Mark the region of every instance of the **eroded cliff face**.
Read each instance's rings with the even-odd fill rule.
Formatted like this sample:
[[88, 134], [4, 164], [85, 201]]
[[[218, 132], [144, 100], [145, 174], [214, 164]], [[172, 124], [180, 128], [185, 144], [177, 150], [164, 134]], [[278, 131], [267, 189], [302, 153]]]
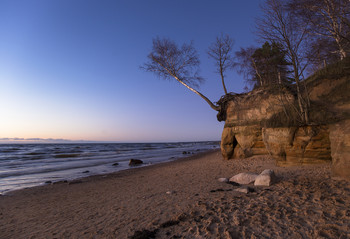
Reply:
[[[260, 89], [244, 94], [234, 96], [227, 102], [226, 109], [226, 117], [224, 129], [222, 135], [221, 147], [222, 153], [225, 159], [248, 157], [255, 155], [263, 155], [269, 153], [263, 141], [261, 124], [272, 117], [276, 113], [283, 111], [280, 95], [272, 94], [267, 94], [265, 90]], [[285, 92], [285, 97], [290, 101], [294, 101], [294, 97], [290, 92]]]
[[330, 126], [330, 136], [329, 134], [331, 144], [332, 166], [332, 176], [335, 177], [350, 179], [350, 120], [345, 120], [341, 122]]
[[264, 155], [269, 154], [264, 144], [262, 137], [262, 132], [260, 127], [255, 125], [250, 126], [241, 126], [225, 127], [222, 134], [221, 148], [222, 154], [225, 159], [238, 158], [246, 158], [255, 155]]
[[280, 166], [287, 166], [309, 164], [316, 164], [329, 162], [331, 159], [331, 153], [329, 135], [329, 131], [327, 126], [307, 126], [303, 127], [279, 128], [262, 128], [263, 134], [263, 141], [268, 151], [276, 160], [276, 164]]
[[[306, 164], [322, 163], [331, 161], [329, 134], [328, 126], [282, 127], [268, 127], [269, 121], [280, 120], [284, 119], [273, 119], [277, 115], [283, 115], [286, 108], [285, 102], [295, 102], [295, 96], [286, 89], [281, 90], [267, 91], [265, 90], [251, 91], [245, 95], [237, 95], [227, 104], [225, 125], [222, 136], [221, 148], [224, 159], [239, 158], [244, 158], [256, 155], [263, 155], [270, 154], [276, 159], [276, 163], [282, 166]], [[286, 122], [281, 122], [282, 125]]]
[[[224, 115], [225, 124], [222, 135], [221, 148], [222, 154], [225, 159], [246, 158], [255, 155], [262, 155], [269, 154], [275, 158], [277, 165], [284, 166], [326, 163], [332, 163], [332, 171], [334, 176], [350, 179], [350, 120], [346, 120], [350, 114], [350, 90], [350, 77], [345, 77], [335, 80], [324, 80], [312, 84], [309, 89], [311, 103], [316, 106], [310, 114], [313, 121], [311, 125], [303, 126], [293, 125], [288, 112], [295, 102], [296, 98], [292, 90], [284, 88], [266, 89], [260, 89], [245, 94], [231, 95], [225, 103], [225, 113], [220, 116]], [[343, 93], [338, 93], [340, 88]]]

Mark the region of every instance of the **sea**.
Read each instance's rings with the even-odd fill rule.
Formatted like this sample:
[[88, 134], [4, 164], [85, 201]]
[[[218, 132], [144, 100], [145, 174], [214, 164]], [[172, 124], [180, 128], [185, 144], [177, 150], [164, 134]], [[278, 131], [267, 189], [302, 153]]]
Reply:
[[214, 149], [219, 148], [219, 142], [213, 141], [205, 142], [190, 142], [168, 143], [112, 143], [52, 144], [0, 144], [0, 195], [16, 190], [31, 187], [68, 180], [67, 181], [89, 176], [110, 173], [131, 168], [129, 165], [129, 159], [138, 159], [144, 162], [140, 167], [171, 161], [198, 153]]

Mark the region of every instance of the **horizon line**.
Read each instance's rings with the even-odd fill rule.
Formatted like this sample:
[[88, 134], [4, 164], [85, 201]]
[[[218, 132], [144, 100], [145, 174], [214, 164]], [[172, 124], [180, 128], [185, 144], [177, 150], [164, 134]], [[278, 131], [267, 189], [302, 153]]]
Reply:
[[25, 144], [51, 144], [49, 143], [55, 144], [60, 143], [64, 144], [77, 143], [87, 143], [85, 144], [94, 143], [180, 143], [185, 142], [183, 143], [190, 142], [219, 142], [222, 140], [188, 140], [180, 141], [176, 140], [162, 141], [124, 141], [102, 140], [76, 140], [64, 139], [42, 138], [21, 138], [15, 137], [13, 138], [0, 138], [0, 144], [14, 144], [18, 143]]

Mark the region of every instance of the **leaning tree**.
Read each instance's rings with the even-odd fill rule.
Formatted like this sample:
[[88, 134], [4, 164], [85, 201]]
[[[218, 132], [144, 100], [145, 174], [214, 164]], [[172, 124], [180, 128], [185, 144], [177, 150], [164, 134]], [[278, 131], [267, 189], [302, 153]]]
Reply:
[[[211, 108], [217, 111], [221, 109], [220, 105], [215, 104], [196, 89], [203, 80], [203, 78], [199, 76], [198, 72], [200, 63], [197, 51], [193, 46], [193, 43], [188, 44], [184, 44], [180, 47], [172, 40], [165, 38], [155, 38], [153, 41], [152, 51], [148, 56], [148, 60], [141, 68], [147, 71], [154, 73], [163, 79], [174, 79], [190, 90], [198, 95], [208, 103]], [[217, 69], [221, 76], [225, 94], [227, 94], [227, 92], [224, 81], [224, 71], [228, 68], [231, 61], [230, 55], [231, 53], [233, 41], [227, 36], [221, 38], [217, 38], [217, 41], [209, 49], [209, 56], [216, 60]]]

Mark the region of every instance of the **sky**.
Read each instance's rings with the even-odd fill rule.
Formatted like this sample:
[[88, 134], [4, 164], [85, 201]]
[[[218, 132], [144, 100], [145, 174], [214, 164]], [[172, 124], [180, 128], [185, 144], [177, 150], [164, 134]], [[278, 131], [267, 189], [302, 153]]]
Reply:
[[[130, 142], [166, 142], [220, 140], [224, 123], [216, 121], [216, 113], [204, 100], [175, 81], [161, 79], [151, 73], [143, 71], [140, 66], [147, 61], [147, 56], [152, 48], [152, 39], [159, 37], [170, 38], [180, 45], [192, 41], [200, 56], [201, 64], [201, 76], [205, 78], [205, 83], [199, 87], [199, 91], [216, 103], [224, 93], [219, 76], [215, 71], [214, 62], [208, 58], [207, 49], [221, 33], [230, 35], [235, 40], [234, 51], [255, 44], [254, 27], [255, 18], [261, 14], [259, 6], [263, 0], [222, 0], [218, 1], [208, 0], [103, 0], [0, 0], [0, 138], [42, 138], [97, 141]], [[230, 71], [226, 78], [228, 92], [242, 92], [245, 84], [242, 76]]]

